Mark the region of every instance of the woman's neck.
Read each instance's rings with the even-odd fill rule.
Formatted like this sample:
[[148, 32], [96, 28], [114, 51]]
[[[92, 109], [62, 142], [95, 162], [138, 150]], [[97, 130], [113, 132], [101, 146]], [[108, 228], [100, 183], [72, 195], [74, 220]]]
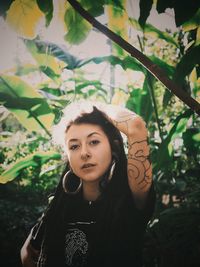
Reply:
[[83, 195], [84, 199], [85, 199], [89, 201], [94, 201], [100, 196], [99, 183], [95, 182], [84, 182], [83, 180]]

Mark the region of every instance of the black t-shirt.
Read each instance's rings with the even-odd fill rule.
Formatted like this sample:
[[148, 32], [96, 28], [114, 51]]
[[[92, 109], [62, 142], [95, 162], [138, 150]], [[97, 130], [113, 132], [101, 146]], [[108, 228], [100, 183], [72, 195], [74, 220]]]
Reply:
[[71, 214], [66, 214], [65, 233], [65, 237], [64, 254], [66, 266], [81, 267], [88, 266], [88, 260], [90, 256], [92, 249], [93, 244], [94, 246], [94, 239], [97, 221], [99, 211], [101, 203], [100, 201], [90, 202], [83, 200], [79, 202], [78, 201]]
[[[64, 245], [62, 253], [64, 259], [63, 266], [70, 267], [89, 267], [132, 266], [137, 267], [142, 266], [142, 252], [143, 236], [148, 222], [153, 213], [155, 201], [155, 193], [152, 186], [147, 198], [146, 205], [143, 210], [138, 210], [135, 206], [131, 194], [128, 194], [119, 199], [112, 201], [104, 199], [99, 199], [91, 203], [84, 200], [82, 195], [75, 197], [70, 209], [66, 213], [64, 217]], [[39, 223], [41, 231], [38, 231], [38, 226], [34, 228], [31, 244], [38, 250], [42, 240], [42, 234], [41, 234], [43, 227]]]

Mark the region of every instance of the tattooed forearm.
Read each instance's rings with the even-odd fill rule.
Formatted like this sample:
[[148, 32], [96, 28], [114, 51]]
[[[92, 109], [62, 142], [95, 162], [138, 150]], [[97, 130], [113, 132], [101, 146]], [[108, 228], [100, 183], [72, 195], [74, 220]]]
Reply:
[[107, 115], [109, 120], [115, 125], [118, 130], [126, 135], [128, 140], [128, 161], [127, 170], [128, 174], [129, 186], [134, 195], [140, 196], [145, 198], [144, 193], [148, 192], [150, 188], [152, 181], [152, 166], [149, 159], [149, 147], [147, 142], [148, 134], [145, 122], [142, 118], [133, 112], [125, 108], [121, 107], [117, 107], [112, 105], [108, 105], [104, 110]]
[[128, 173], [129, 185], [133, 193], [138, 193], [147, 192], [149, 189], [152, 182], [152, 166], [149, 159], [149, 147], [147, 141], [148, 140], [143, 140], [139, 141], [129, 142], [128, 147], [129, 145], [128, 154]]

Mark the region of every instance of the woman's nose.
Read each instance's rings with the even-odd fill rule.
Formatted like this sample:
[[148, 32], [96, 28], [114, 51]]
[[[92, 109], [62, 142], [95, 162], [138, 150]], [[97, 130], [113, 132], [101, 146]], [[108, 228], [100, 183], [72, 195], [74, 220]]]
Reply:
[[86, 146], [83, 146], [81, 152], [81, 158], [82, 160], [86, 160], [91, 157], [91, 155]]

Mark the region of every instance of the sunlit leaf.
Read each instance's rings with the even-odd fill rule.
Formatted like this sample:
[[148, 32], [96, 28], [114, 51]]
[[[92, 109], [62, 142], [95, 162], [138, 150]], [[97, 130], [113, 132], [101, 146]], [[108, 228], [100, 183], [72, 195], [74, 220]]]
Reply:
[[83, 19], [83, 17], [79, 15], [77, 11], [69, 5], [68, 6], [65, 13], [65, 18], [64, 18], [66, 26], [67, 26], [67, 32], [64, 38], [65, 38], [65, 40], [71, 44], [78, 44], [82, 42], [88, 35], [92, 27], [87, 21]]
[[46, 56], [47, 54], [52, 57], [58, 58], [58, 59], [66, 64], [67, 69], [73, 69], [79, 67], [82, 61], [77, 58], [68, 52], [68, 48], [67, 47], [63, 45], [59, 45], [49, 42], [47, 42], [39, 40], [34, 40], [32, 41], [28, 41], [27, 44], [30, 50], [33, 54], [35, 53], [36, 55], [36, 52], [41, 55], [42, 54]]
[[127, 102], [128, 98], [129, 98], [129, 94], [126, 93], [122, 90], [118, 90], [120, 89], [116, 90], [115, 91], [115, 92], [112, 98], [111, 103], [115, 105], [122, 105]]
[[36, 152], [21, 159], [16, 162], [10, 167], [0, 175], [0, 183], [4, 184], [13, 180], [18, 177], [23, 170], [31, 166], [34, 167], [39, 167], [50, 160], [59, 160], [61, 157], [62, 156], [58, 153], [54, 151], [50, 151], [46, 152]]
[[30, 131], [37, 131], [42, 129], [47, 130], [51, 128], [54, 118], [54, 116], [48, 104], [44, 98], [29, 85], [16, 76], [0, 75], [0, 87], [1, 103], [12, 112], [15, 116], [26, 129]]
[[196, 45], [200, 45], [200, 25], [197, 29], [196, 38]]
[[188, 31], [196, 29], [198, 26], [199, 28], [200, 18], [200, 8], [193, 17], [185, 22], [182, 26], [184, 31]]
[[158, 29], [152, 25], [148, 23], [145, 24], [144, 28], [141, 27], [136, 19], [130, 18], [129, 19], [130, 23], [134, 28], [135, 29], [144, 32], [144, 33], [147, 38], [152, 36], [153, 37], [157, 37], [157, 38], [165, 40], [168, 43], [170, 43], [178, 47], [178, 44], [175, 38], [173, 37], [168, 33], [164, 31], [162, 31]]
[[22, 36], [26, 38], [31, 39], [35, 38], [37, 34], [37, 30], [38, 24], [44, 17], [44, 15], [38, 7], [36, 0], [15, 0], [11, 5], [8, 11], [7, 12], [6, 20], [15, 30], [18, 33]]
[[25, 42], [26, 46], [32, 55], [35, 59], [38, 64], [40, 70], [44, 72], [45, 74], [51, 78], [56, 82], [60, 75], [62, 70], [62, 67], [64, 67], [64, 65], [60, 64], [57, 60], [50, 52], [47, 46], [45, 51], [41, 49], [41, 52], [39, 46], [37, 46], [37, 41], [33, 40], [25, 40]]
[[192, 139], [198, 142], [200, 142], [200, 133], [196, 133], [198, 134], [193, 135]]
[[[118, 34], [126, 40], [128, 40], [128, 15], [126, 11], [126, 10], [116, 7], [118, 6], [112, 5], [108, 5], [106, 8], [107, 13], [108, 17], [108, 25], [109, 29], [110, 29]], [[122, 4], [124, 5], [126, 1], [124, 0], [122, 0]]]

